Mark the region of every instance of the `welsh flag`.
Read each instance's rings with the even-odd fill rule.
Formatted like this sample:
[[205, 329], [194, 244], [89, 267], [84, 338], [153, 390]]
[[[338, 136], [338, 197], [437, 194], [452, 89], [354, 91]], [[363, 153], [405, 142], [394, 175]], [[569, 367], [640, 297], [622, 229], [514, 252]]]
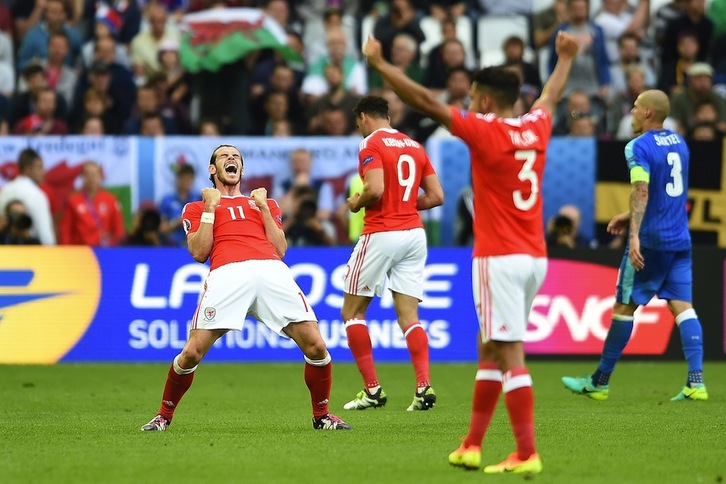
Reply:
[[180, 62], [187, 71], [194, 73], [204, 70], [215, 72], [223, 65], [232, 63], [255, 51], [270, 48], [281, 52], [287, 62], [301, 63], [304, 59], [287, 44], [287, 34], [274, 18], [267, 16], [261, 9], [245, 8], [220, 8], [185, 15], [182, 19], [181, 26], [183, 34], [180, 50]]

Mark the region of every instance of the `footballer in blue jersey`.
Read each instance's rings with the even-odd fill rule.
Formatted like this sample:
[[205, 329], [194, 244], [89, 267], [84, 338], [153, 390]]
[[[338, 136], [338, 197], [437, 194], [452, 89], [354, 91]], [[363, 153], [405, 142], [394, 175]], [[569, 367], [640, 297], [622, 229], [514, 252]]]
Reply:
[[618, 275], [616, 301], [613, 307], [612, 323], [607, 336], [598, 368], [592, 376], [562, 378], [565, 387], [573, 392], [598, 400], [606, 400], [609, 390], [609, 378], [629, 340], [633, 329], [634, 313], [639, 306], [647, 304], [654, 296], [666, 300], [680, 332], [684, 355], [688, 365], [688, 374], [685, 386], [672, 400], [706, 400], [708, 396], [703, 380], [703, 348], [701, 324], [692, 305], [692, 271], [691, 242], [686, 211], [690, 154], [687, 145], [681, 136], [663, 128], [663, 122], [670, 112], [669, 100], [666, 94], [658, 90], [648, 90], [639, 95], [632, 110], [634, 132], [640, 135], [626, 145], [625, 156], [630, 172], [631, 191], [629, 211], [614, 217], [607, 226], [610, 233], [620, 234], [629, 229], [629, 237]]

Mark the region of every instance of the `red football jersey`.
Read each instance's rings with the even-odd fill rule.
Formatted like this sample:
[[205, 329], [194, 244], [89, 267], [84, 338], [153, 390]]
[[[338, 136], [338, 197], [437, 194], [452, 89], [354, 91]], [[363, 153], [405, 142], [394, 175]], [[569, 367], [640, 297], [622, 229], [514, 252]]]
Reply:
[[467, 144], [470, 152], [474, 201], [474, 246], [473, 255], [477, 257], [513, 254], [527, 254], [537, 257], [546, 256], [541, 188], [547, 148], [551, 133], [551, 116], [545, 109], [537, 108], [518, 118], [500, 118], [492, 114], [480, 114], [451, 107], [452, 121], [451, 132]]
[[359, 174], [363, 180], [370, 169], [383, 169], [384, 177], [384, 193], [380, 200], [373, 205], [365, 208], [364, 225], [362, 234], [398, 230], [405, 230], [423, 227], [416, 205], [422, 178], [436, 173], [422, 145], [403, 134], [393, 129], [377, 129], [360, 143], [359, 152]]
[[[216, 209], [213, 231], [214, 240], [210, 257], [210, 271], [226, 264], [248, 260], [263, 260], [272, 259], [281, 260], [274, 247], [265, 234], [264, 225], [261, 213], [253, 199], [247, 196], [239, 195], [234, 197], [222, 196], [220, 204]], [[187, 234], [196, 232], [200, 225], [201, 216], [204, 210], [204, 201], [197, 201], [185, 205], [182, 215], [183, 226]], [[267, 203], [278, 226], [282, 228], [282, 217], [280, 208], [274, 199], [268, 199]]]

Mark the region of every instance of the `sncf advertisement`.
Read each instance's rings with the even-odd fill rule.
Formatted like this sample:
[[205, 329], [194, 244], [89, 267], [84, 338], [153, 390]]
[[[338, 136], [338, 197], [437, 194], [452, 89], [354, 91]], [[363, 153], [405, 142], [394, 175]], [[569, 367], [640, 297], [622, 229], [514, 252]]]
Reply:
[[[184, 249], [119, 249], [2, 247], [0, 257], [0, 363], [25, 364], [49, 364], [59, 362], [167, 362], [182, 349], [209, 267], [194, 262]], [[605, 263], [583, 260], [568, 260], [552, 256], [546, 279], [533, 305], [528, 324], [526, 351], [532, 355], [598, 355], [608, 330], [617, 276], [617, 257], [610, 256]], [[432, 362], [475, 362], [478, 323], [471, 290], [471, 262], [469, 249], [431, 249], [427, 263], [420, 317], [429, 337]], [[301, 249], [290, 249], [285, 260], [318, 316], [320, 329], [335, 361], [352, 361], [340, 315], [343, 281], [351, 248]], [[231, 331], [219, 340], [205, 359], [212, 361], [298, 361], [302, 356], [292, 341], [279, 336], [251, 317], [242, 331]], [[636, 313], [634, 335], [625, 353], [632, 355], [664, 355], [673, 344], [674, 324], [665, 302], [656, 298]], [[376, 361], [405, 362], [409, 360], [405, 340], [397, 324], [390, 294], [372, 302], [367, 319]], [[716, 322], [719, 354], [721, 349], [723, 319]], [[713, 333], [702, 316], [705, 334]], [[725, 316], [722, 300], [717, 314]], [[719, 294], [723, 295], [723, 285], [718, 285]], [[716, 267], [724, 267], [722, 257]]]

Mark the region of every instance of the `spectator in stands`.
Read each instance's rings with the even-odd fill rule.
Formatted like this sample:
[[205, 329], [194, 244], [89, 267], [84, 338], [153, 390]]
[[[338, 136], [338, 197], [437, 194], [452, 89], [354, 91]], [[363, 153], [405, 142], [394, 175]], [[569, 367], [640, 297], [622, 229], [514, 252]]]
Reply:
[[430, 0], [418, 3], [428, 4], [428, 11], [426, 13], [440, 21], [444, 21], [446, 19], [452, 19], [456, 20], [460, 17], [467, 15], [467, 12], [476, 8], [474, 0]]
[[687, 0], [674, 0], [659, 7], [652, 16], [652, 22], [654, 29], [655, 42], [660, 48], [661, 53], [664, 44], [667, 26], [671, 21], [684, 15], [685, 15], [685, 11]]
[[686, 133], [686, 137], [688, 140], [699, 141], [715, 141], [724, 135], [720, 132], [719, 132], [715, 123], [709, 122], [698, 122]]
[[[191, 90], [190, 85], [186, 82], [189, 78], [182, 72], [180, 77], [168, 76], [163, 73], [157, 73], [150, 76], [147, 84], [155, 90], [158, 100], [159, 111], [164, 118], [168, 118], [173, 120], [178, 134], [193, 134], [194, 130], [191, 119]], [[173, 80], [175, 84], [170, 84], [169, 79]], [[173, 52], [174, 57], [178, 57], [177, 53]]]
[[9, 99], [2, 95], [0, 95], [0, 136], [7, 135], [10, 130], [10, 119], [11, 103]]
[[79, 134], [89, 136], [103, 136], [105, 132], [104, 124], [102, 118], [97, 116], [90, 116], [85, 118], [82, 124]]
[[[110, 67], [102, 62], [96, 61], [89, 68], [86, 78], [81, 78], [78, 83], [75, 106], [71, 118], [72, 122], [80, 124], [85, 114], [99, 115], [103, 117], [106, 130], [109, 134], [119, 134], [124, 121], [128, 116], [131, 105], [126, 105], [126, 97], [119, 93], [120, 88], [112, 84]], [[94, 104], [89, 108], [89, 102], [97, 98], [101, 100], [101, 105]], [[94, 92], [89, 96], [88, 91]]]
[[38, 153], [32, 149], [28, 148], [20, 152], [17, 163], [18, 167], [18, 174], [16, 178], [6, 184], [0, 191], [0, 213], [4, 212], [9, 202], [15, 200], [21, 201], [25, 206], [33, 222], [30, 235], [36, 236], [43, 245], [55, 245], [56, 237], [49, 199], [41, 187], [45, 177], [45, 172], [42, 159]]
[[296, 132], [304, 132], [305, 111], [300, 98], [299, 87], [293, 69], [285, 63], [278, 63], [273, 69], [271, 78], [269, 79], [270, 87], [267, 88], [261, 85], [253, 86], [251, 109], [251, 117], [253, 121], [253, 134], [264, 134], [264, 128], [268, 121], [268, 104], [273, 93], [283, 93], [286, 99], [287, 109], [285, 118], [290, 120]]
[[74, 131], [80, 131], [88, 118], [97, 117], [103, 119], [104, 132], [115, 134], [119, 133], [122, 120], [117, 117], [115, 117], [111, 108], [113, 103], [112, 99], [105, 93], [92, 88], [88, 88], [83, 96], [83, 102], [81, 110], [78, 114], [75, 126]]
[[18, 69], [23, 69], [33, 60], [47, 59], [49, 37], [50, 33], [62, 29], [67, 35], [70, 42], [70, 51], [65, 60], [66, 65], [72, 66], [77, 58], [81, 45], [81, 40], [78, 34], [68, 23], [68, 8], [63, 0], [46, 0], [44, 12], [43, 21], [30, 28], [22, 39], [18, 51]]
[[589, 240], [580, 233], [579, 230], [581, 223], [581, 211], [576, 205], [568, 204], [562, 206], [559, 210], [557, 214], [548, 221], [546, 239], [548, 247], [583, 248], [593, 248], [597, 247], [597, 241], [593, 240]]
[[685, 31], [680, 34], [677, 43], [677, 47], [678, 57], [668, 60], [661, 66], [660, 77], [658, 84], [658, 88], [671, 95], [681, 92], [685, 89], [688, 69], [697, 61], [697, 56], [699, 49], [699, 44], [698, 37], [695, 32]]
[[37, 237], [31, 234], [32, 221], [23, 202], [19, 200], [11, 200], [6, 206], [3, 221], [4, 226], [0, 230], [0, 245], [39, 245], [40, 241]]
[[120, 18], [120, 26], [117, 39], [123, 45], [128, 46], [132, 40], [138, 33], [140, 29], [141, 19], [141, 11], [137, 1], [133, 0], [84, 0], [83, 16], [87, 23], [91, 26], [96, 18], [101, 17]]
[[523, 15], [529, 17], [532, 12], [532, 0], [509, 0], [505, 1], [497, 0], [479, 0], [482, 12], [486, 15]]
[[196, 191], [192, 191], [195, 179], [196, 172], [193, 166], [189, 164], [182, 164], [177, 166], [175, 176], [175, 188], [174, 192], [168, 194], [163, 197], [159, 205], [159, 212], [161, 216], [161, 223], [160, 232], [164, 236], [174, 245], [186, 247], [186, 234], [182, 225], [182, 221], [181, 217], [183, 208], [186, 204], [200, 199]]
[[348, 114], [346, 124], [351, 127], [355, 121], [352, 109], [354, 108], [360, 96], [356, 95], [348, 90], [344, 85], [342, 68], [335, 64], [328, 64], [325, 69], [325, 81], [328, 88], [327, 93], [310, 104], [306, 110], [307, 132], [312, 133], [318, 132], [322, 123], [323, 113], [331, 107], [336, 107], [341, 109]]
[[680, 34], [684, 32], [695, 32], [699, 41], [699, 51], [696, 57], [698, 61], [706, 61], [713, 36], [714, 25], [705, 15], [705, 0], [687, 0], [685, 7], [684, 14], [670, 21], [667, 25], [663, 42], [663, 46], [661, 58], [661, 65], [665, 65], [669, 59], [677, 58], [677, 42]]
[[564, 24], [568, 19], [567, 0], [555, 0], [552, 6], [536, 14], [533, 19], [533, 46], [538, 50], [549, 45], [559, 25]]
[[16, 0], [11, 2], [11, 13], [13, 21], [16, 45], [18, 45], [28, 31], [35, 26], [42, 22], [46, 2], [34, 0], [26, 0], [20, 1]]
[[11, 32], [7, 32], [0, 30], [0, 95], [11, 98], [15, 90], [16, 72], [15, 65], [13, 60], [14, 50], [13, 41], [11, 36]]
[[541, 91], [542, 87], [539, 71], [535, 65], [527, 62], [524, 59], [525, 45], [523, 39], [517, 36], [509, 36], [503, 43], [503, 48], [505, 59], [504, 65], [517, 68], [521, 74], [521, 81], [523, 85], [530, 85], [537, 89], [537, 92]]
[[571, 131], [571, 127], [574, 121], [581, 118], [590, 118], [594, 126], [596, 126], [596, 133], [601, 134], [604, 130], [603, 113], [598, 104], [593, 104], [590, 97], [583, 91], [574, 91], [564, 100], [559, 104], [555, 113], [553, 124], [553, 134], [558, 135], [568, 135]]
[[[373, 31], [373, 36], [381, 42], [383, 49], [383, 56], [388, 60], [393, 61], [392, 54], [394, 39], [400, 34], [405, 33], [413, 39], [413, 43], [417, 46], [425, 40], [425, 36], [420, 26], [412, 0], [392, 0], [389, 13], [379, 18], [375, 24]], [[369, 82], [370, 86], [374, 85]]]
[[204, 136], [215, 137], [219, 137], [221, 134], [218, 124], [214, 121], [209, 119], [204, 119], [199, 124], [199, 135]]
[[644, 77], [644, 85], [650, 87], [655, 87], [656, 83], [656, 78], [653, 70], [647, 62], [641, 62], [640, 55], [640, 40], [635, 34], [629, 33], [625, 33], [620, 38], [618, 42], [618, 56], [610, 66], [611, 84], [609, 93], [611, 101], [627, 89], [626, 74], [630, 67], [636, 66], [639, 67]]
[[29, 115], [19, 121], [13, 129], [13, 133], [17, 135], [65, 135], [69, 133], [68, 128], [64, 120], [57, 118], [55, 114], [56, 110], [57, 95], [54, 90], [47, 88], [43, 88], [38, 94], [35, 113]]
[[313, 160], [312, 153], [306, 149], [301, 148], [293, 150], [290, 154], [290, 176], [277, 182], [274, 188], [274, 198], [278, 201], [285, 221], [290, 224], [294, 214], [298, 210], [300, 198], [295, 195], [295, 189], [306, 188], [311, 189], [315, 195], [316, 209], [315, 216], [324, 226], [328, 227], [328, 233], [332, 234], [332, 219], [334, 208], [334, 194], [332, 185], [322, 179], [313, 177]]
[[100, 39], [111, 38], [114, 40], [115, 50], [114, 62], [131, 69], [131, 60], [127, 50], [124, 45], [118, 42], [118, 38], [121, 26], [121, 18], [117, 15], [112, 15], [108, 8], [104, 8], [98, 12], [93, 25], [93, 36], [82, 45], [81, 52], [81, 67], [87, 69], [96, 58], [95, 55], [97, 49], [96, 45]]
[[638, 0], [636, 8], [631, 7], [627, 0], [603, 0], [601, 11], [593, 18], [593, 22], [602, 28], [605, 38], [605, 47], [611, 64], [617, 62], [619, 51], [619, 42], [622, 34], [631, 34], [639, 40], [645, 39], [649, 20], [649, 10], [650, 4], [649, 0]]
[[267, 95], [264, 107], [265, 120], [264, 124], [255, 126], [254, 129], [254, 134], [261, 135], [267, 135], [271, 134], [273, 122], [280, 120], [289, 120], [289, 105], [287, 92], [279, 91], [273, 91]]
[[[63, 100], [64, 106], [72, 106], [74, 93], [77, 82], [77, 75], [75, 70], [64, 63], [64, 60], [69, 52], [70, 46], [68, 37], [64, 30], [60, 30], [50, 34], [48, 48], [48, 55], [47, 59], [41, 60], [38, 64], [44, 68], [44, 80], [43, 84], [47, 87], [55, 90]], [[19, 92], [27, 91], [28, 87], [25, 81], [21, 80], [18, 87]]]
[[309, 9], [310, 2], [302, 2], [302, 5], [298, 6], [298, 11], [305, 16], [303, 40], [305, 47], [305, 57], [307, 64], [311, 65], [319, 59], [327, 55], [329, 50], [328, 39], [319, 33], [323, 32], [342, 31], [346, 46], [345, 56], [355, 59], [359, 59], [358, 45], [355, 35], [356, 31], [355, 18], [345, 14], [340, 8], [333, 6], [328, 7], [322, 12], [315, 14]]
[[159, 210], [152, 204], [147, 204], [141, 206], [134, 216], [131, 230], [128, 236], [123, 240], [122, 244], [129, 246], [160, 247], [172, 245], [168, 239], [161, 230], [162, 224], [162, 220]]
[[164, 120], [159, 112], [150, 112], [142, 114], [140, 121], [140, 127], [139, 134], [142, 136], [154, 137], [165, 136], [166, 134]]
[[[561, 25], [556, 29], [570, 33], [576, 37], [580, 46], [580, 51], [574, 62], [565, 91], [565, 96], [576, 90], [582, 90], [592, 97], [597, 97], [603, 101], [607, 99], [610, 85], [609, 59], [605, 47], [604, 33], [600, 27], [588, 19], [588, 0], [568, 0], [568, 15], [569, 21]], [[557, 61], [557, 55], [555, 51], [555, 34], [550, 41], [549, 71], [552, 72]]]
[[626, 82], [626, 87], [617, 94], [608, 107], [607, 114], [607, 121], [606, 125], [608, 134], [614, 138], [616, 137], [621, 121], [624, 117], [629, 115], [637, 98], [642, 92], [646, 90], [645, 76], [643, 68], [637, 64], [632, 64], [625, 70]]
[[294, 135], [291, 123], [287, 120], [277, 120], [272, 123], [272, 129], [271, 136], [276, 137], [289, 137]]
[[[421, 83], [423, 79], [423, 71], [416, 61], [417, 56], [418, 44], [414, 37], [403, 33], [397, 35], [393, 40], [391, 48], [391, 63], [405, 73], [411, 79], [417, 82]], [[383, 87], [383, 81], [379, 73], [370, 70], [369, 85], [370, 89]]]
[[161, 5], [152, 3], [147, 7], [145, 15], [149, 24], [149, 30], [140, 32], [132, 39], [130, 47], [131, 59], [133, 66], [133, 71], [138, 84], [145, 82], [151, 74], [161, 72], [162, 67], [159, 61], [159, 54], [160, 48], [165, 42], [176, 44], [180, 43], [180, 35], [178, 29], [168, 22], [166, 9]]
[[441, 43], [435, 46], [428, 52], [425, 64], [427, 69], [427, 77], [429, 72], [436, 69], [440, 70], [443, 69], [443, 57], [442, 53], [443, 47], [448, 40], [457, 39], [457, 28], [456, 19], [452, 18], [446, 18], [441, 21], [441, 33], [442, 39]]
[[151, 85], [148, 84], [139, 88], [137, 92], [136, 104], [132, 111], [131, 115], [126, 121], [122, 129], [122, 134], [141, 134], [141, 121], [144, 116], [148, 114], [157, 113], [162, 117], [164, 128], [164, 133], [169, 134], [177, 134], [178, 130], [173, 115], [165, 115], [160, 112], [160, 108], [157, 90]]
[[694, 126], [696, 121], [695, 117], [696, 107], [705, 102], [711, 102], [716, 109], [717, 113], [716, 125], [722, 131], [726, 131], [726, 105], [723, 98], [713, 90], [713, 68], [708, 64], [699, 62], [692, 65], [687, 72], [687, 86], [686, 90], [671, 97], [671, 115], [678, 124], [678, 132], [684, 135]]
[[83, 164], [81, 189], [69, 196], [60, 222], [59, 231], [60, 243], [66, 245], [88, 245], [98, 247], [118, 246], [125, 236], [125, 230], [121, 205], [113, 194], [103, 189], [103, 175], [101, 166], [97, 162], [89, 161]]
[[342, 29], [327, 31], [327, 53], [313, 61], [309, 67], [301, 88], [302, 94], [316, 98], [330, 91], [331, 86], [326, 81], [326, 66], [333, 65], [338, 66], [342, 74], [342, 87], [354, 95], [361, 96], [367, 93], [368, 89], [366, 66], [355, 57], [347, 54], [346, 38]]
[[339, 106], [328, 105], [324, 108], [320, 116], [320, 121], [316, 131], [311, 132], [312, 135], [325, 136], [348, 136], [352, 134], [353, 128], [349, 121], [349, 113]]
[[570, 130], [568, 134], [569, 136], [578, 137], [590, 137], [595, 135], [596, 133], [595, 125], [593, 121], [592, 117], [586, 116], [582, 116], [584, 117], [573, 118], [570, 123]]
[[330, 246], [335, 244], [335, 240], [325, 228], [321, 220], [316, 215], [318, 211], [317, 194], [314, 188], [310, 186], [296, 186], [290, 192], [292, 205], [292, 209], [289, 215], [283, 220], [283, 228], [289, 246]]
[[424, 85], [435, 90], [443, 90], [446, 86], [447, 79], [450, 72], [456, 69], [465, 67], [466, 54], [462, 42], [456, 38], [445, 40], [441, 46], [440, 53], [441, 57], [440, 62], [436, 62], [428, 65], [424, 81]]

